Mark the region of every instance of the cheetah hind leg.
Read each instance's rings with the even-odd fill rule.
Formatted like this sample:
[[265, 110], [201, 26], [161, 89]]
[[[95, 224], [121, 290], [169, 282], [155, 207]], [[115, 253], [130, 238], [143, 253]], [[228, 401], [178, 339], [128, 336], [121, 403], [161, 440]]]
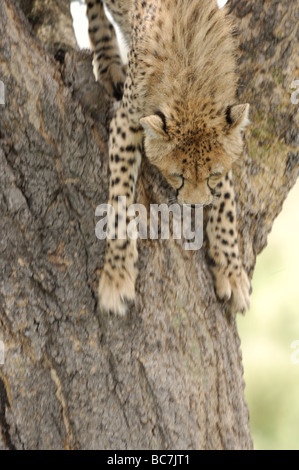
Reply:
[[87, 13], [89, 24], [89, 35], [92, 48], [94, 52], [93, 65], [94, 73], [96, 80], [102, 83], [108, 94], [117, 100], [121, 100], [123, 93], [123, 89], [126, 76], [126, 68], [122, 63], [116, 36], [114, 28], [106, 16], [102, 2], [96, 2], [95, 0], [87, 2]]

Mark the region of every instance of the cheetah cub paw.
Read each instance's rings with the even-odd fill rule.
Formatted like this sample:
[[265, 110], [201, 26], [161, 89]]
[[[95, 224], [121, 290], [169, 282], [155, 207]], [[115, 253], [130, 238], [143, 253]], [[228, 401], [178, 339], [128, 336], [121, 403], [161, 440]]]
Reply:
[[226, 270], [219, 270], [219, 267], [213, 267], [212, 270], [215, 281], [215, 288], [217, 296], [221, 301], [225, 303], [226, 308], [231, 314], [242, 313], [244, 314], [250, 307], [250, 301], [251, 285], [248, 276], [243, 268], [240, 269], [231, 273], [226, 272]]
[[99, 297], [101, 309], [121, 316], [125, 315], [127, 311], [127, 302], [135, 300], [135, 273], [129, 273], [128, 271], [121, 273], [114, 274], [113, 278], [105, 269], [99, 282]]

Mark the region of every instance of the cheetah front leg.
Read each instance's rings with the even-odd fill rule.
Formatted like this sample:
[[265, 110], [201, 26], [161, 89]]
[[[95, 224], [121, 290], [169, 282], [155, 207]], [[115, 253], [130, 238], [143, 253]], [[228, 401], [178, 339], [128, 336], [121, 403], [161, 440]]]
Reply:
[[122, 102], [115, 116], [111, 123], [110, 130], [109, 155], [110, 177], [109, 204], [111, 209], [108, 215], [108, 235], [105, 262], [99, 285], [99, 294], [100, 304], [103, 309], [121, 315], [126, 314], [126, 301], [135, 300], [135, 282], [137, 274], [137, 270], [135, 266], [138, 256], [136, 240], [127, 233], [127, 228], [130, 220], [127, 216], [127, 209], [134, 201], [135, 187], [141, 160], [142, 137], [143, 133], [139, 125], [130, 122], [124, 106]]
[[230, 171], [217, 185], [218, 200], [211, 206], [207, 228], [207, 233], [209, 241], [209, 255], [211, 263], [210, 267], [214, 277], [216, 293], [220, 300], [227, 303], [228, 308], [231, 313], [245, 312], [249, 309], [250, 303], [250, 282], [242, 264], [239, 253], [238, 238], [236, 218], [236, 210], [235, 195], [232, 180]]
[[114, 96], [117, 100], [121, 99], [123, 92], [123, 87], [125, 80], [125, 74], [120, 55], [116, 36], [114, 28], [106, 16], [102, 1], [99, 0], [87, 1], [87, 13], [89, 24], [89, 34], [90, 40], [94, 54], [93, 65], [94, 69], [94, 73], [96, 80], [101, 82], [110, 96]]

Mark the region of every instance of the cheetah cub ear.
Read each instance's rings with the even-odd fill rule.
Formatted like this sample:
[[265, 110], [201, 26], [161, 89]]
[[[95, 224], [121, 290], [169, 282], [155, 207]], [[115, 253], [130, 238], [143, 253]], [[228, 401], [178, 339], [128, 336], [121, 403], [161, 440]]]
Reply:
[[159, 111], [158, 111], [154, 114], [140, 119], [140, 123], [144, 129], [147, 136], [151, 139], [155, 139], [168, 138], [167, 130], [166, 119], [163, 113]]
[[248, 104], [242, 104], [240, 105], [228, 106], [226, 113], [226, 118], [228, 125], [229, 123], [229, 128], [228, 133], [232, 130], [236, 130], [243, 131], [250, 124], [249, 115], [249, 111], [250, 105]]

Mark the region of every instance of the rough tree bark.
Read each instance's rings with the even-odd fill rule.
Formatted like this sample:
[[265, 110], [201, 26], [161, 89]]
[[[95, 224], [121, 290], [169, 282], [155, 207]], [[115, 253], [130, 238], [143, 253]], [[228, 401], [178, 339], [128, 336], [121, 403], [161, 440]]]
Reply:
[[[0, 78], [5, 84], [6, 104], [0, 108], [0, 338], [5, 346], [5, 364], [0, 366], [0, 449], [252, 449], [248, 410], [244, 398], [242, 358], [235, 318], [227, 318], [214, 293], [212, 280], [203, 251], [186, 253], [178, 242], [142, 242], [139, 246], [140, 255], [136, 305], [125, 319], [110, 317], [97, 310], [97, 283], [103, 262], [104, 244], [95, 238], [95, 207], [106, 201], [108, 192], [107, 133], [111, 104], [93, 78], [90, 54], [75, 50], [67, 2], [52, 2], [0, 0]], [[252, 126], [246, 156], [235, 167], [242, 250], [246, 268], [252, 275], [257, 254], [265, 247], [270, 229], [299, 173], [298, 106], [291, 104], [291, 82], [299, 76], [299, 17], [297, 0], [231, 0], [231, 7], [240, 35], [240, 101], [250, 102]], [[142, 179], [137, 194], [137, 201], [165, 201], [166, 190], [158, 174], [145, 162], [147, 177]], [[54, 59], [56, 45], [68, 49], [63, 65]], [[50, 14], [35, 20], [41, 4], [50, 11], [55, 21], [49, 22]], [[66, 18], [69, 34], [61, 34], [61, 18]]]

